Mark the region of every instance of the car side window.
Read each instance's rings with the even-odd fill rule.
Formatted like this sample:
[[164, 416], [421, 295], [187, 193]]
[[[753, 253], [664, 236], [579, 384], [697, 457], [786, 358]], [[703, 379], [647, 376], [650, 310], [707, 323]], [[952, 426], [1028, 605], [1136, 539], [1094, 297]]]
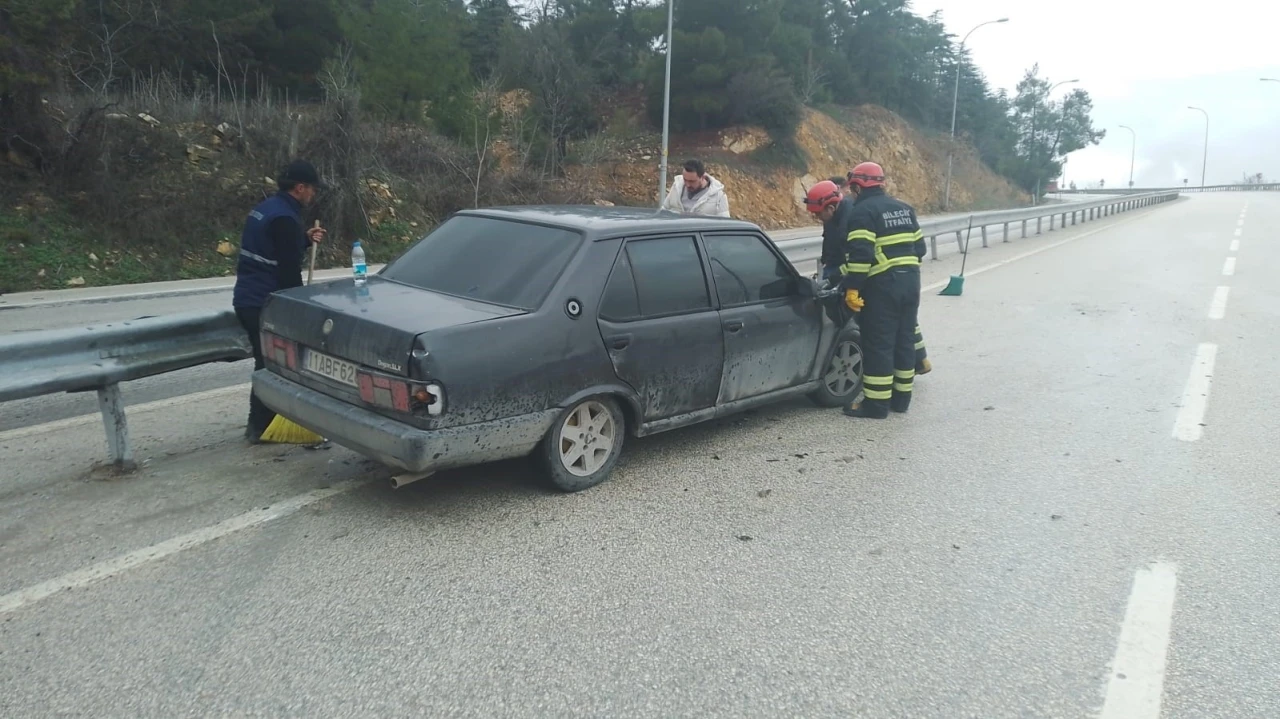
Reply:
[[704, 237], [721, 306], [733, 306], [794, 296], [798, 290], [795, 276], [786, 262], [773, 253], [761, 237], [749, 234], [735, 235], [717, 234]]
[[634, 277], [641, 315], [651, 317], [710, 309], [711, 305], [706, 280], [695, 239], [691, 236], [632, 241], [627, 243], [625, 251], [629, 258]]
[[601, 318], [612, 321], [625, 321], [637, 318], [640, 314], [640, 306], [631, 264], [627, 253], [624, 249], [619, 254], [606, 286], [599, 312]]

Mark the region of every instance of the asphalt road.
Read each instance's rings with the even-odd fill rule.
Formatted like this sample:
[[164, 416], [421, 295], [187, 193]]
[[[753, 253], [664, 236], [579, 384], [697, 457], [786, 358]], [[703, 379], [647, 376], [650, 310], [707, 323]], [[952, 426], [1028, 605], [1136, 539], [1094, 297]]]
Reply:
[[[7, 296], [19, 305], [33, 301], [45, 303], [31, 306], [6, 308], [0, 300], [0, 334], [90, 325], [168, 314], [226, 308], [231, 303], [230, 279], [166, 283], [155, 285], [37, 293]], [[214, 392], [247, 383], [253, 363], [247, 361], [202, 366], [123, 384], [122, 394], [128, 406], [171, 400], [194, 393]], [[95, 395], [91, 394], [53, 395], [6, 403], [0, 416], [0, 432], [84, 416], [98, 411]], [[777, 240], [794, 239], [813, 236], [814, 229], [778, 230], [770, 234]], [[182, 287], [202, 289], [199, 293], [175, 295], [133, 297], [130, 292], [168, 292]], [[62, 304], [95, 293], [104, 297], [104, 301]], [[954, 245], [939, 242], [940, 255], [953, 254], [959, 249]], [[941, 219], [962, 213], [933, 215], [928, 219]], [[1017, 239], [1021, 227], [1014, 226], [1011, 231]], [[326, 271], [316, 276], [332, 277], [334, 272]]]
[[[544, 492], [524, 461], [443, 474], [393, 492], [384, 471], [341, 449], [246, 447], [238, 442], [243, 392], [154, 407], [131, 418], [143, 471], [112, 481], [84, 471], [101, 452], [100, 427], [91, 423], [0, 432], [0, 716], [22, 716], [900, 717], [1272, 718], [1280, 715], [1280, 573], [1280, 488], [1268, 411], [1280, 403], [1264, 364], [1280, 354], [1275, 334], [1280, 196], [1208, 194], [980, 252], [970, 259], [963, 297], [925, 296], [921, 319], [936, 371], [920, 380], [911, 414], [872, 424], [795, 403], [630, 443], [612, 480], [573, 497]], [[925, 282], [935, 285], [956, 269], [951, 257], [927, 265]]]

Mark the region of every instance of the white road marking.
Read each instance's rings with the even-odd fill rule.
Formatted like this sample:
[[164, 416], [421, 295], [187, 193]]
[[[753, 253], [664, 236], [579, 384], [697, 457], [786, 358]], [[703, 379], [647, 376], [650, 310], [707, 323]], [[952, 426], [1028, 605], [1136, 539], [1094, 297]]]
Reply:
[[1237, 240], [1233, 240], [1230, 244], [1229, 251], [1232, 252], [1238, 252], [1240, 247], [1240, 242], [1237, 238]]
[[[967, 271], [965, 277], [971, 277], [1027, 258], [1035, 255], [1090, 236], [1113, 229], [1122, 225], [1144, 218], [1152, 208], [1145, 212], [1129, 217], [1069, 238], [1052, 243], [993, 264]], [[948, 284], [950, 280], [944, 280], [922, 287], [921, 292], [928, 292], [942, 288]]]
[[1173, 437], [1179, 440], [1190, 442], [1199, 440], [1203, 433], [1203, 421], [1207, 408], [1218, 345], [1210, 343], [1201, 343], [1198, 348], [1184, 392], [1173, 430]]
[[1236, 257], [1228, 257], [1225, 262], [1222, 272], [1223, 276], [1229, 276], [1234, 275], [1236, 267]]
[[[148, 412], [234, 394], [246, 391], [251, 387], [251, 383], [239, 384], [170, 398], [132, 406], [126, 406], [126, 416], [131, 416], [141, 412]], [[12, 440], [102, 422], [101, 413], [94, 413], [0, 432], [0, 443]]]
[[1227, 304], [1230, 287], [1226, 286], [1220, 286], [1216, 288], [1209, 312], [1209, 319], [1219, 320], [1224, 318]]
[[1243, 227], [1245, 221], [1243, 217], [1238, 220], [1238, 227]]
[[1238, 228], [1237, 228], [1234, 233], [1235, 237], [1241, 237], [1242, 235], [1242, 230]]
[[1111, 670], [1105, 701], [1099, 719], [1159, 719], [1161, 709], [1164, 677], [1177, 582], [1176, 564], [1168, 562], [1156, 562], [1136, 573]]
[[182, 551], [196, 547], [245, 529], [287, 516], [305, 507], [364, 485], [367, 481], [353, 480], [299, 495], [266, 508], [248, 512], [214, 525], [77, 570], [36, 585], [0, 596], [0, 616], [17, 610], [68, 590], [76, 589], [150, 562], [162, 559]]

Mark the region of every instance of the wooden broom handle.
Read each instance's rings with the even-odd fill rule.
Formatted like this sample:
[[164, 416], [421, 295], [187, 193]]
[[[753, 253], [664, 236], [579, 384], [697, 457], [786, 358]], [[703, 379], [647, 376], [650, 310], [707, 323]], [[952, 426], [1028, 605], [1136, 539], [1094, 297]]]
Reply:
[[[308, 286], [312, 283], [317, 252], [317, 246], [315, 242], [310, 242], [310, 256], [307, 283]], [[317, 218], [314, 223], [314, 228], [320, 228], [320, 222]]]

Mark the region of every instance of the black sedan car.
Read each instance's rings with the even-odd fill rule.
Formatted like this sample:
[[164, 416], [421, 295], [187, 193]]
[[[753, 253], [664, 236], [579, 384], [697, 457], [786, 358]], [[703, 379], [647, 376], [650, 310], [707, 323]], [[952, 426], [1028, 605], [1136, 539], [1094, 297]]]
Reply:
[[760, 228], [748, 222], [627, 208], [555, 206], [498, 208], [458, 212], [359, 287], [347, 279], [273, 294], [263, 312], [262, 340], [267, 366], [253, 375], [254, 390], [273, 410], [345, 447], [405, 472], [398, 484], [441, 470], [536, 454], [553, 486], [579, 492], [606, 479], [618, 460], [626, 436], [646, 436], [802, 395], [827, 408], [853, 400], [861, 390], [862, 365], [856, 321], [835, 326], [813, 279], [801, 276]]

